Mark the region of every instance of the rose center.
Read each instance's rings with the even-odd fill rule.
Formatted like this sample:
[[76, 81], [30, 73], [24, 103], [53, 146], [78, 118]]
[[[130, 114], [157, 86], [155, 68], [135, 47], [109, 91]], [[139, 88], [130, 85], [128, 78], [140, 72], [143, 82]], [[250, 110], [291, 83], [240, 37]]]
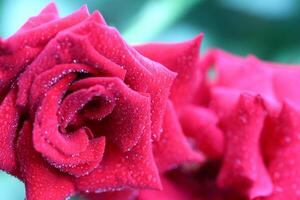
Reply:
[[[81, 89], [72, 93], [65, 97], [60, 107], [58, 115], [59, 120], [62, 133], [63, 132], [73, 132], [83, 127], [87, 127], [94, 132], [96, 126], [106, 117], [112, 112], [115, 106], [115, 101], [113, 97], [108, 93], [105, 90], [102, 86], [97, 85], [87, 89]], [[97, 136], [102, 135], [98, 130], [97, 132]]]

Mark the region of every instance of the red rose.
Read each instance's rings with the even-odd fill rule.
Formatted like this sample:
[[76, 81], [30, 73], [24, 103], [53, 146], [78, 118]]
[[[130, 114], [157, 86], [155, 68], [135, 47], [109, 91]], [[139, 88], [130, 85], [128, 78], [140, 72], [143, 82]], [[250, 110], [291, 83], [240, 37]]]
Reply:
[[[165, 181], [164, 174], [183, 165], [196, 164], [202, 163], [205, 159], [202, 153], [192, 148], [190, 142], [186, 136], [185, 136], [176, 111], [181, 105], [193, 100], [193, 93], [196, 92], [198, 86], [194, 84], [200, 81], [199, 73], [194, 75], [194, 79], [190, 80], [190, 77], [183, 73], [190, 73], [189, 68], [194, 66], [194, 64], [198, 62], [198, 50], [202, 36], [199, 36], [193, 40], [172, 45], [173, 44], [148, 44], [134, 47], [143, 55], [168, 67], [173, 71], [177, 72], [177, 76], [172, 87], [171, 98], [168, 102], [162, 125], [162, 132], [159, 139], [153, 141], [153, 154], [164, 184]], [[154, 199], [158, 196], [152, 196], [152, 193], [157, 194], [155, 193], [163, 194], [165, 199], [172, 199], [176, 194], [176, 193], [171, 196], [165, 195], [164, 194], [168, 189], [167, 185], [163, 184], [162, 192], [155, 190], [125, 190], [105, 193], [84, 195], [88, 199], [107, 200], [105, 199], [118, 200], [139, 199], [146, 195], [150, 199]], [[188, 88], [195, 91], [190, 93], [188, 92]], [[215, 152], [214, 147], [212, 147], [212, 152]], [[188, 55], [192, 52], [192, 56]], [[190, 56], [187, 58], [184, 56]], [[209, 122], [212, 119], [208, 119]]]
[[217, 118], [213, 112], [207, 108], [207, 89], [205, 85], [205, 75], [201, 70], [200, 65], [199, 50], [202, 34], [189, 41], [171, 44], [165, 43], [154, 43], [137, 46], [136, 48], [140, 53], [149, 58], [162, 64], [178, 74], [171, 89], [170, 101], [171, 100], [176, 110], [176, 117], [179, 121], [182, 130], [188, 138], [193, 138], [193, 142], [203, 151], [206, 156], [217, 158], [221, 156], [223, 149], [223, 135], [216, 125], [218, 121]]
[[[26, 184], [26, 199], [63, 199], [76, 193], [108, 192], [98, 195], [92, 193], [91, 198], [104, 198], [112, 194], [114, 196], [120, 194], [111, 192], [129, 188], [140, 189], [144, 188], [161, 189], [161, 184], [157, 167], [163, 172], [184, 162], [198, 161], [203, 158], [192, 150], [181, 131], [172, 104], [168, 100], [169, 93], [175, 74], [160, 64], [145, 58], [123, 40], [117, 30], [108, 26], [98, 11], [90, 15], [85, 7], [64, 18], [59, 18], [54, 4], [50, 4], [37, 16], [32, 18], [15, 34], [0, 43], [0, 93], [3, 98], [0, 107], [0, 137], [1, 141], [0, 168], [16, 176]], [[124, 194], [132, 195], [130, 190], [123, 190]]]
[[[197, 53], [193, 53], [193, 45], [188, 42], [180, 44], [152, 44], [138, 47], [139, 52], [161, 63], [179, 74], [172, 89], [171, 99], [176, 107], [176, 114], [179, 119], [184, 134], [191, 138], [198, 148], [207, 158], [207, 162], [202, 166], [191, 166], [177, 169], [165, 174], [163, 181], [164, 190], [159, 192], [149, 190], [141, 191], [138, 200], [159, 199], [237, 199], [298, 199], [300, 195], [298, 174], [300, 163], [298, 158], [300, 121], [300, 96], [297, 90], [298, 77], [300, 72], [299, 68], [295, 66], [263, 62], [252, 56], [245, 58], [238, 57], [219, 50], [211, 50], [199, 61]], [[188, 87], [182, 90], [190, 81], [180, 82], [180, 77], [189, 77], [193, 87]], [[169, 53], [164, 56], [154, 49], [159, 49], [165, 52], [174, 52], [173, 56]], [[175, 95], [182, 91], [191, 92], [186, 96]], [[215, 74], [215, 78], [208, 73], [212, 66]], [[189, 61], [177, 65], [176, 61], [181, 61], [185, 59]], [[190, 48], [182, 50], [185, 45]], [[215, 163], [212, 167], [211, 162]], [[187, 70], [183, 70], [186, 66]]]
[[[36, 17], [30, 19], [16, 34], [5, 40], [0, 40], [0, 140], [1, 138], [0, 169], [17, 177], [25, 183], [27, 199], [62, 199], [75, 194], [79, 194], [89, 199], [144, 200], [156, 199], [195, 200], [221, 199], [240, 200], [246, 199], [257, 200], [298, 199], [300, 195], [299, 166], [298, 152], [300, 148], [300, 94], [297, 87], [300, 83], [298, 78], [300, 70], [294, 66], [264, 62], [253, 56], [242, 58], [217, 49], [209, 50], [204, 57], [199, 58], [199, 50], [202, 34], [187, 42], [168, 44], [154, 43], [137, 46], [133, 48], [126, 44], [117, 31], [107, 25], [98, 11], [90, 15], [85, 7], [65, 18], [59, 18], [54, 4], [50, 4]], [[216, 76], [210, 75], [211, 69]]]
[[[218, 159], [223, 155], [223, 132], [217, 127], [218, 119], [215, 113], [207, 107], [207, 89], [204, 83], [205, 78], [200, 67], [199, 48], [202, 35], [200, 35], [189, 41], [171, 44], [166, 44], [156, 43], [137, 46], [136, 49], [143, 55], [164, 65], [173, 71], [178, 73], [171, 90], [170, 98], [175, 108], [174, 118], [178, 127], [177, 129], [181, 131], [184, 136], [189, 139], [190, 143], [194, 144], [194, 148], [200, 150], [205, 157], [203, 158], [208, 161]], [[174, 172], [179, 172], [181, 168], [177, 169], [170, 169], [162, 175], [163, 190], [162, 192], [150, 190], [141, 191], [138, 200], [162, 199], [174, 199], [178, 200], [189, 199], [199, 199], [194, 196], [195, 191], [200, 190], [201, 184], [194, 182], [191, 184], [185, 181], [172, 178]], [[186, 167], [192, 169], [201, 167], [201, 165], [193, 165], [187, 164]], [[185, 176], [194, 179], [193, 175], [186, 174]], [[203, 198], [203, 191], [200, 193]], [[208, 195], [205, 199], [210, 199]], [[154, 144], [154, 153], [156, 149]]]
[[219, 186], [226, 187], [234, 187], [240, 192], [247, 195], [249, 199], [266, 199], [270, 200], [281, 199], [298, 199], [300, 195], [300, 191], [298, 187], [300, 183], [298, 176], [300, 163], [298, 157], [298, 153], [300, 145], [299, 139], [300, 121], [300, 97], [297, 86], [300, 83], [298, 77], [300, 73], [299, 66], [271, 63], [261, 61], [252, 55], [245, 58], [238, 57], [219, 50], [210, 50], [203, 60], [203, 67], [207, 69], [213, 63], [216, 73], [216, 79], [212, 85], [211, 90], [211, 106], [218, 114], [220, 118], [222, 127], [226, 136], [226, 149], [220, 173], [218, 179]]

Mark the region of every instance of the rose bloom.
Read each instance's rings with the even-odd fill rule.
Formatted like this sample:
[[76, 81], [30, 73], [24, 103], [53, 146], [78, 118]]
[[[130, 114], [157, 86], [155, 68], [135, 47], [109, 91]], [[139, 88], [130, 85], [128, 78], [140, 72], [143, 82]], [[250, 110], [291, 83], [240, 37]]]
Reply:
[[204, 56], [198, 57], [202, 35], [181, 43], [153, 43], [130, 47], [121, 37], [117, 30], [108, 26], [98, 11], [90, 15], [85, 7], [64, 18], [59, 18], [54, 4], [50, 4], [37, 16], [32, 18], [16, 33], [5, 40], [0, 40], [0, 121], [1, 139], [0, 168], [25, 182], [27, 199], [62, 199], [77, 194], [87, 199], [104, 200], [224, 200], [269, 200], [300, 199], [299, 159], [300, 141], [300, 94], [298, 90], [300, 70], [295, 66], [264, 62], [251, 55], [245, 58], [236, 56], [217, 49], [209, 50]]
[[[77, 194], [93, 199], [109, 199], [134, 198], [141, 189], [162, 189], [160, 174], [183, 163], [199, 162], [203, 160], [202, 154], [193, 150], [182, 132], [177, 130], [179, 125], [172, 102], [168, 100], [170, 90], [176, 74], [162, 65], [143, 56], [125, 42], [116, 29], [108, 26], [98, 11], [90, 14], [85, 6], [67, 17], [59, 18], [55, 5], [50, 3], [38, 16], [29, 19], [14, 35], [0, 42], [0, 92], [1, 96], [0, 115], [0, 136], [1, 142], [0, 169], [17, 177], [25, 183], [27, 200], [59, 200]], [[124, 191], [122, 193], [112, 192], [120, 190]]]
[[[300, 70], [298, 66], [265, 62], [252, 55], [244, 58], [216, 49], [209, 50], [199, 62], [191, 62], [196, 55], [192, 53], [191, 48], [184, 51], [180, 58], [178, 50], [184, 44], [150, 44], [138, 47], [139, 52], [163, 64], [179, 74], [174, 84], [174, 86], [180, 77], [190, 77], [190, 81], [195, 83], [188, 89], [184, 90], [191, 98], [180, 101], [172, 96], [175, 91], [179, 91], [184, 86], [180, 84], [173, 88], [171, 98], [176, 106], [177, 115], [184, 133], [206, 157], [206, 162], [199, 165], [185, 165], [162, 175], [164, 191], [143, 190], [139, 195], [139, 200], [161, 199], [190, 200], [242, 200], [246, 199], [261, 200], [269, 200], [300, 199], [299, 158], [300, 142], [300, 95], [298, 91]], [[187, 70], [183, 71], [183, 67], [178, 67], [174, 60], [181, 61], [185, 59]], [[154, 49], [159, 49], [164, 52], [174, 52], [173, 58], [167, 53], [165, 58]], [[200, 72], [199, 79], [195, 78]]]

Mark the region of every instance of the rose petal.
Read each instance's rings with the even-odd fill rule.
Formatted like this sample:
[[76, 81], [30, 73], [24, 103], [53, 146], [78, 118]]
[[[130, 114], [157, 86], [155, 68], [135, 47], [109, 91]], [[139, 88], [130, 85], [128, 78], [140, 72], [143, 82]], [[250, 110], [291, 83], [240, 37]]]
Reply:
[[232, 110], [239, 99], [241, 94], [241, 92], [240, 90], [223, 87], [213, 87], [210, 92], [211, 98], [210, 104], [210, 108], [216, 113], [219, 118], [226, 118], [232, 111]]
[[[33, 47], [25, 46], [19, 49], [14, 49], [12, 46], [15, 40], [10, 39], [1, 42], [2, 46], [3, 56], [1, 53], [0, 62], [0, 96], [4, 95], [5, 91], [9, 86], [18, 76], [25, 67], [33, 61], [35, 57], [39, 54], [42, 49], [39, 47]], [[25, 32], [38, 26], [51, 21], [55, 20], [57, 17], [57, 11], [55, 6], [56, 5], [52, 3], [47, 6], [38, 16], [30, 18], [27, 23], [24, 24], [18, 32], [10, 37], [13, 38], [20, 32]]]
[[105, 72], [109, 72], [115, 76], [123, 76], [126, 70], [126, 76], [125, 81], [131, 88], [140, 92], [145, 92], [150, 93], [152, 101], [152, 125], [154, 138], [159, 134], [166, 103], [171, 85], [174, 78], [174, 74], [162, 66], [141, 56], [133, 49], [127, 45], [116, 30], [100, 23], [99, 13], [95, 13], [82, 23], [59, 34], [56, 39], [50, 42], [47, 47], [27, 69], [20, 78], [19, 85], [18, 106], [26, 107], [28, 92], [34, 76], [52, 67], [58, 63], [62, 63], [77, 62], [86, 63], [98, 61], [97, 65]]
[[4, 40], [4, 38], [3, 40], [0, 36], [0, 56], [5, 55], [3, 54], [7, 53], [8, 49], [7, 51], [7, 46]]
[[[105, 137], [99, 137], [101, 138], [96, 138], [92, 140], [86, 150], [86, 151], [76, 155], [77, 158], [73, 159], [73, 163], [71, 165], [66, 163], [56, 165], [58, 164], [56, 163], [51, 163], [54, 165], [62, 171], [74, 176], [77, 177], [83, 176], [88, 174], [99, 166], [100, 163], [104, 153], [105, 147], [105, 141], [106, 143]], [[54, 159], [53, 159], [48, 162], [53, 162]]]
[[[110, 114], [113, 110], [116, 104], [113, 95], [106, 91], [104, 87], [100, 85], [96, 85], [86, 89], [81, 89], [74, 92], [66, 97], [63, 101], [58, 111], [59, 115], [59, 122], [61, 126], [61, 131], [65, 131], [70, 122], [74, 119], [80, 110], [83, 110], [82, 116], [94, 119], [100, 120]], [[101, 103], [102, 103], [101, 107], [94, 111], [95, 112], [84, 110], [88, 102], [92, 101], [95, 97], [102, 99]]]
[[[94, 26], [89, 26], [90, 30], [85, 30], [90, 33], [89, 35], [89, 39], [94, 45], [98, 52], [119, 65], [123, 67], [126, 71], [125, 83], [129, 85], [133, 89], [140, 92], [145, 92], [149, 93], [151, 97], [152, 119], [152, 134], [154, 139], [159, 137], [160, 133], [160, 129], [165, 108], [171, 85], [176, 75], [159, 64], [145, 58], [132, 48], [126, 44], [116, 29], [110, 27], [94, 24]], [[112, 49], [109, 51], [106, 49]]]
[[[144, 131], [140, 138], [138, 143], [129, 151], [123, 152], [117, 147], [112, 143], [107, 143], [106, 150], [102, 161], [99, 167], [87, 176], [79, 177], [76, 181], [76, 185], [78, 189], [84, 192], [102, 192], [111, 191], [128, 188], [144, 188], [161, 189], [160, 179], [158, 173], [152, 154], [151, 134], [150, 129], [150, 123], [148, 123], [143, 130]], [[150, 117], [148, 114], [148, 118], [150, 121]]]
[[194, 96], [198, 86], [201, 80], [200, 72], [200, 68], [198, 67], [199, 53], [200, 44], [203, 36], [202, 33], [195, 38], [189, 41], [178, 43], [153, 43], [136, 46], [135, 47], [138, 51], [140, 53], [148, 58], [160, 63], [167, 67], [172, 71], [177, 73], [178, 75], [175, 80], [171, 92], [171, 98], [175, 106], [175, 107], [179, 104], [191, 102]]
[[[51, 164], [71, 174], [75, 171], [73, 169], [79, 165], [91, 163], [87, 171], [83, 171], [80, 173], [84, 174], [88, 173], [96, 167], [101, 161], [104, 150], [105, 141], [103, 137], [94, 139], [90, 143], [88, 137], [87, 128], [82, 128], [71, 134], [63, 134], [59, 132], [58, 127], [57, 110], [58, 112], [59, 103], [70, 82], [73, 78], [72, 73], [63, 78], [48, 91], [36, 115], [34, 124], [33, 135], [34, 148], [45, 156], [49, 162]], [[82, 168], [83, 170], [87, 168]]]
[[99, 24], [102, 19], [100, 15], [96, 12], [81, 23], [75, 26], [75, 29], [68, 29], [63, 32], [60, 32], [56, 37], [56, 38], [50, 41], [43, 51], [25, 71], [20, 77], [18, 83], [19, 87], [17, 103], [20, 107], [26, 107], [29, 93], [31, 85], [35, 77], [43, 72], [48, 70], [54, 67], [55, 65], [60, 64], [80, 63], [86, 65], [105, 76], [116, 76], [122, 78], [125, 76], [125, 70], [118, 65], [112, 62], [97, 52], [90, 41], [83, 35], [73, 34], [78, 29], [83, 29], [91, 24]]
[[2, 99], [10, 88], [10, 87], [15, 80], [20, 74], [25, 67], [33, 61], [35, 57], [39, 54], [41, 50], [40, 48], [35, 48], [25, 47], [15, 52], [5, 52], [4, 54], [0, 56], [0, 102]]
[[229, 188], [223, 189], [219, 188], [216, 184], [216, 176], [219, 170], [219, 162], [210, 160], [202, 165], [201, 167], [187, 165], [181, 168], [176, 169], [162, 176], [163, 189], [161, 192], [150, 190], [142, 190], [141, 193], [142, 200], [145, 199], [158, 199], [162, 198], [164, 200], [174, 199], [185, 200], [244, 200], [249, 199]]
[[249, 56], [245, 59], [230, 54], [220, 50], [215, 50], [209, 53], [214, 54], [214, 65], [216, 72], [216, 81], [219, 86], [223, 86], [255, 92], [261, 95], [265, 95], [273, 98], [275, 97], [272, 88], [272, 75], [271, 71], [264, 67], [260, 65], [258, 60], [253, 56]]
[[32, 84], [30, 92], [30, 102], [32, 111], [36, 111], [33, 109], [35, 108], [40, 104], [41, 98], [47, 91], [50, 87], [56, 83], [62, 78], [68, 74], [76, 72], [78, 73], [82, 73], [94, 75], [99, 75], [99, 72], [95, 69], [91, 67], [85, 65], [77, 64], [59, 64], [61, 65], [57, 65], [51, 69], [46, 71], [39, 75], [35, 78], [33, 83]]
[[162, 178], [163, 188], [163, 190], [162, 191], [150, 190], [141, 190], [141, 191], [137, 199], [138, 200], [172, 200], [170, 199], [175, 200], [202, 200], [202, 198], [198, 199], [200, 198], [193, 197], [193, 195], [187, 191], [184, 190], [179, 186], [173, 183], [169, 180], [166, 178]]
[[[223, 118], [230, 114], [231, 113], [234, 106], [237, 102], [240, 96], [245, 91], [241, 90], [232, 88], [217, 86], [210, 89], [210, 108], [217, 114], [219, 118]], [[280, 108], [280, 103], [275, 99], [268, 98], [267, 96], [262, 96], [266, 110], [269, 113], [275, 114], [279, 112]], [[258, 93], [253, 91], [254, 92], [247, 92], [247, 94], [251, 94], [253, 96], [258, 95]]]
[[15, 106], [16, 96], [16, 89], [12, 89], [5, 98], [3, 102], [1, 103], [0, 108], [0, 142], [1, 140], [0, 147], [1, 151], [0, 152], [0, 169], [13, 174], [16, 172], [17, 164], [15, 152], [15, 138], [16, 138], [19, 119], [19, 113]]
[[214, 113], [208, 109], [197, 106], [189, 105], [181, 108], [180, 115], [180, 121], [184, 134], [194, 139], [200, 151], [202, 151], [207, 158], [216, 159], [220, 158], [223, 154], [224, 148], [224, 138], [223, 133], [217, 126], [218, 120]]
[[241, 92], [248, 92], [257, 94], [261, 95], [265, 99], [269, 99], [274, 101], [276, 98], [273, 90], [272, 79], [272, 70], [261, 65], [261, 62], [255, 57], [251, 55], [245, 58], [239, 57], [218, 49], [210, 50], [203, 59], [208, 61], [202, 61], [202, 65], [207, 65], [201, 68], [208, 68], [213, 65], [216, 75], [216, 80], [214, 81], [215, 85], [228, 88], [237, 89], [241, 90]]
[[128, 190], [115, 191], [111, 192], [95, 193], [88, 193], [81, 195], [84, 197], [89, 200], [135, 200], [138, 194], [138, 192], [137, 190], [127, 189]]
[[[57, 113], [61, 99], [69, 84], [74, 77], [72, 73], [64, 78], [50, 89], [47, 93], [43, 100], [42, 104], [39, 108], [39, 110], [35, 116], [35, 120], [33, 134], [35, 148], [39, 149], [43, 147], [45, 142], [51, 143], [53, 145], [60, 151], [68, 155], [72, 155], [81, 152], [85, 150], [88, 144], [88, 138], [84, 131], [78, 131], [76, 135], [78, 137], [72, 137], [72, 135], [69, 136], [60, 134], [58, 130]], [[74, 142], [68, 141], [67, 143], [68, 139], [74, 139], [79, 141], [72, 143]], [[45, 141], [49, 139], [51, 141]], [[80, 143], [76, 143], [80, 141]]]
[[297, 91], [297, 85], [299, 73], [299, 66], [266, 62], [262, 61], [251, 55], [245, 58], [235, 56], [221, 50], [214, 49], [209, 51], [201, 61], [201, 67], [207, 71], [209, 67], [214, 67], [216, 74], [216, 80], [212, 83], [209, 84], [214, 87], [216, 86], [237, 91], [250, 93], [255, 95], [258, 94], [262, 96], [268, 105], [270, 111], [279, 113], [280, 109], [280, 105], [279, 102], [288, 99], [291, 101], [298, 103], [300, 101], [300, 97]]
[[80, 88], [87, 88], [96, 85], [100, 85], [105, 87], [106, 91], [110, 93], [114, 96], [115, 100], [115, 106], [111, 114], [105, 119], [103, 123], [98, 125], [98, 129], [102, 132], [107, 133], [106, 137], [112, 141], [119, 146], [122, 151], [128, 151], [137, 144], [142, 134], [144, 133], [145, 129], [151, 122], [149, 118], [150, 114], [150, 99], [132, 90], [125, 85], [119, 78], [98, 77], [96, 78], [88, 78], [75, 82], [72, 86], [72, 90], [76, 90]]
[[[18, 32], [7, 39], [7, 41], [11, 50], [14, 50], [22, 48], [25, 46], [35, 47], [39, 46], [43, 46], [49, 42], [57, 33], [67, 28], [77, 24], [86, 19], [89, 15], [88, 11], [86, 6], [83, 6], [77, 11], [68, 16], [61, 19], [53, 19], [46, 23], [42, 20], [35, 26], [28, 30], [28, 25], [25, 24], [25, 27]], [[42, 15], [46, 14], [43, 11], [41, 14]], [[46, 7], [47, 13], [49, 11]], [[42, 17], [37, 17], [40, 18]]]
[[31, 127], [29, 121], [25, 122], [20, 134], [17, 145], [17, 150], [18, 160], [20, 163], [20, 169], [22, 177], [26, 187], [26, 198], [29, 200], [42, 200], [47, 199], [51, 200], [64, 199], [72, 195], [75, 191], [74, 186], [70, 177], [59, 172], [48, 166], [38, 153], [32, 148], [33, 146], [31, 138]]
[[203, 162], [204, 158], [202, 154], [193, 150], [183, 134], [175, 112], [172, 104], [169, 100], [167, 107], [166, 113], [164, 118], [163, 129], [164, 130], [159, 140], [153, 143], [153, 151], [155, 158], [157, 164], [160, 171], [166, 171], [178, 166], [179, 165], [185, 163], [192, 162], [196, 163]]
[[269, 195], [272, 191], [272, 183], [263, 162], [262, 156], [260, 152], [260, 134], [262, 130], [266, 114], [263, 101], [259, 96], [254, 97], [247, 94], [242, 94], [228, 118], [223, 120], [221, 123], [225, 133], [226, 141], [226, 149], [221, 170], [218, 179], [218, 184], [222, 187], [227, 187], [236, 189], [237, 191], [248, 195], [250, 199], [256, 197]]
[[300, 196], [300, 181], [299, 179], [300, 171], [299, 167], [300, 163], [299, 155], [300, 145], [299, 135], [300, 131], [300, 108], [296, 105], [291, 102], [286, 101], [283, 105], [281, 112], [278, 118], [273, 118], [273, 125], [272, 129], [267, 130], [267, 133], [264, 138], [267, 143], [265, 143], [265, 147], [268, 151], [268, 170], [271, 175], [274, 186], [273, 194], [268, 197], [262, 198], [259, 199], [273, 200], [290, 199], [298, 199]]

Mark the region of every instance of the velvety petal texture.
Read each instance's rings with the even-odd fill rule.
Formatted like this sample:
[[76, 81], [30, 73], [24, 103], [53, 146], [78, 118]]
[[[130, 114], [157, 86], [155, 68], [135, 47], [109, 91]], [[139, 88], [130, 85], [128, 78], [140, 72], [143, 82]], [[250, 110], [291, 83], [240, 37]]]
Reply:
[[107, 25], [98, 10], [90, 14], [86, 6], [63, 18], [59, 17], [55, 3], [50, 3], [36, 16], [31, 18], [14, 34], [6, 39], [0, 39], [0, 169], [20, 179], [26, 186], [26, 200], [61, 200], [77, 195], [93, 200], [257, 200], [300, 200], [300, 142], [300, 96], [299, 89], [300, 66], [266, 62], [251, 55], [242, 58], [219, 49], [211, 49], [200, 57], [201, 34], [190, 40], [174, 43], [149, 43], [132, 47], [128, 45], [116, 29]]
[[242, 191], [248, 195], [250, 199], [260, 196], [264, 196], [269, 195], [272, 191], [272, 183], [263, 161], [263, 158], [260, 151], [260, 134], [262, 130], [265, 116], [264, 103], [260, 96], [253, 97], [242, 93], [236, 105], [229, 116], [220, 123], [226, 135], [226, 148], [220, 173], [218, 177], [218, 184], [222, 187], [226, 187], [233, 188], [238, 191]]
[[188, 105], [183, 107], [182, 108], [179, 117], [183, 131], [195, 144], [208, 158], [217, 159], [221, 158], [223, 154], [224, 148], [224, 137], [223, 133], [218, 126], [219, 121], [215, 113], [210, 110], [203, 107], [198, 106], [194, 105]]
[[136, 49], [143, 55], [166, 66], [171, 70], [177, 73], [177, 76], [175, 80], [172, 88], [170, 97], [175, 107], [192, 101], [195, 95], [195, 93], [202, 79], [202, 75], [198, 66], [199, 58], [199, 49], [203, 34], [201, 34], [191, 40], [179, 43], [152, 43], [135, 46]]
[[20, 134], [17, 145], [17, 149], [18, 159], [20, 163], [20, 171], [23, 182], [24, 181], [26, 188], [26, 198], [30, 200], [47, 199], [55, 200], [60, 199], [64, 199], [71, 195], [75, 192], [75, 188], [71, 178], [67, 175], [63, 175], [56, 170], [49, 166], [43, 159], [40, 154], [37, 153], [33, 147], [31, 136], [32, 128], [29, 121], [25, 121], [23, 126], [19, 134]]
[[299, 174], [299, 165], [300, 165], [298, 153], [299, 151], [299, 133], [300, 111], [299, 106], [292, 103], [286, 100], [283, 104], [280, 114], [275, 118], [271, 119], [269, 125], [273, 124], [271, 125], [274, 127], [269, 127], [264, 134], [265, 144], [266, 154], [269, 172], [272, 178], [274, 186], [273, 194], [269, 197], [261, 198], [260, 199], [276, 200], [283, 199], [298, 199], [300, 196], [299, 183], [300, 185]]
[[[180, 128], [192, 147], [205, 156], [206, 160], [202, 160], [202, 164], [196, 165], [189, 163], [178, 168], [171, 168], [163, 171], [167, 178], [168, 182], [176, 186], [179, 182], [180, 187], [176, 187], [176, 195], [172, 196], [168, 190], [170, 184], [163, 182], [164, 190], [160, 192], [148, 190], [140, 193], [139, 199], [230, 199], [234, 200], [259, 199], [299, 199], [298, 178], [297, 174], [299, 166], [297, 162], [298, 152], [297, 142], [299, 138], [297, 129], [300, 127], [297, 121], [299, 96], [297, 91], [299, 66], [274, 63], [262, 61], [252, 55], [245, 58], [233, 55], [218, 49], [209, 50], [206, 54], [191, 65], [175, 64], [175, 60], [180, 59], [182, 47], [190, 42], [173, 44], [149, 44], [136, 47], [140, 52], [165, 65], [178, 73], [178, 80], [185, 72], [176, 69], [183, 69], [187, 66], [192, 66], [186, 75], [193, 80], [193, 86], [185, 89], [186, 95], [179, 95], [175, 98], [176, 92], [181, 93], [180, 85], [185, 88], [185, 83], [175, 79], [175, 83], [171, 91], [171, 99], [175, 107], [175, 111]], [[162, 147], [154, 146], [158, 151], [160, 155], [164, 155]], [[159, 50], [177, 53], [165, 55]], [[191, 77], [199, 72], [198, 81]], [[164, 161], [168, 161], [173, 156], [168, 156]], [[189, 52], [190, 57], [195, 55]], [[165, 126], [164, 131], [169, 129]]]
[[[56, 199], [64, 199], [76, 194], [84, 194], [91, 199], [104, 198], [135, 198], [139, 189], [162, 189], [158, 167], [157, 158], [154, 154], [154, 140], [158, 145], [163, 126], [170, 127], [164, 121], [169, 96], [176, 74], [159, 63], [143, 56], [125, 42], [115, 28], [108, 26], [98, 11], [90, 14], [86, 6], [63, 18], [59, 17], [55, 4], [51, 3], [36, 16], [29, 19], [17, 32], [7, 39], [1, 39], [0, 46], [0, 136], [1, 140], [0, 169], [16, 176], [24, 182], [26, 187], [26, 199], [31, 200]], [[201, 157], [191, 149], [181, 132], [175, 142], [171, 133], [163, 135], [171, 148], [178, 143], [183, 151], [189, 154], [186, 159], [180, 150], [174, 152], [174, 158], [168, 165], [178, 165], [187, 160], [198, 162]], [[175, 112], [173, 120], [177, 120]], [[121, 191], [116, 195], [112, 192]], [[184, 157], [176, 160], [179, 156]]]
[[139, 192], [137, 191], [139, 190], [131, 190], [127, 189], [129, 190], [115, 191], [111, 192], [95, 193], [88, 193], [82, 194], [82, 197], [89, 200], [133, 200], [137, 198]]
[[19, 120], [20, 114], [17, 109], [15, 105], [16, 101], [16, 90], [14, 87], [8, 94], [2, 102], [0, 106], [0, 141], [1, 139], [0, 147], [1, 151], [0, 152], [0, 169], [6, 171], [10, 173], [15, 173], [17, 169], [17, 162], [15, 150], [15, 143], [14, 143], [17, 137], [18, 122]]
[[199, 163], [204, 161], [204, 157], [201, 152], [196, 152], [198, 151], [192, 149], [187, 139], [184, 135], [181, 128], [178, 120], [173, 106], [171, 102], [169, 102], [167, 107], [167, 111], [165, 115], [163, 129], [164, 130], [161, 137], [159, 141], [154, 142], [153, 150], [156, 160], [158, 166], [160, 170], [164, 172], [177, 167], [181, 164], [186, 163]]
[[236, 56], [218, 49], [208, 50], [208, 52], [201, 61], [201, 68], [205, 72], [211, 69], [214, 70], [215, 76], [213, 80], [205, 79], [210, 92], [210, 108], [215, 111], [219, 119], [219, 126], [225, 135], [225, 149], [223, 161], [217, 179], [219, 186], [227, 188], [234, 188], [238, 192], [246, 195], [248, 199], [299, 199], [298, 189], [297, 166], [297, 147], [298, 135], [296, 130], [300, 127], [297, 121], [299, 99], [296, 90], [298, 79], [296, 79], [299, 70], [299, 66], [266, 62], [262, 61], [251, 55], [244, 58]]

